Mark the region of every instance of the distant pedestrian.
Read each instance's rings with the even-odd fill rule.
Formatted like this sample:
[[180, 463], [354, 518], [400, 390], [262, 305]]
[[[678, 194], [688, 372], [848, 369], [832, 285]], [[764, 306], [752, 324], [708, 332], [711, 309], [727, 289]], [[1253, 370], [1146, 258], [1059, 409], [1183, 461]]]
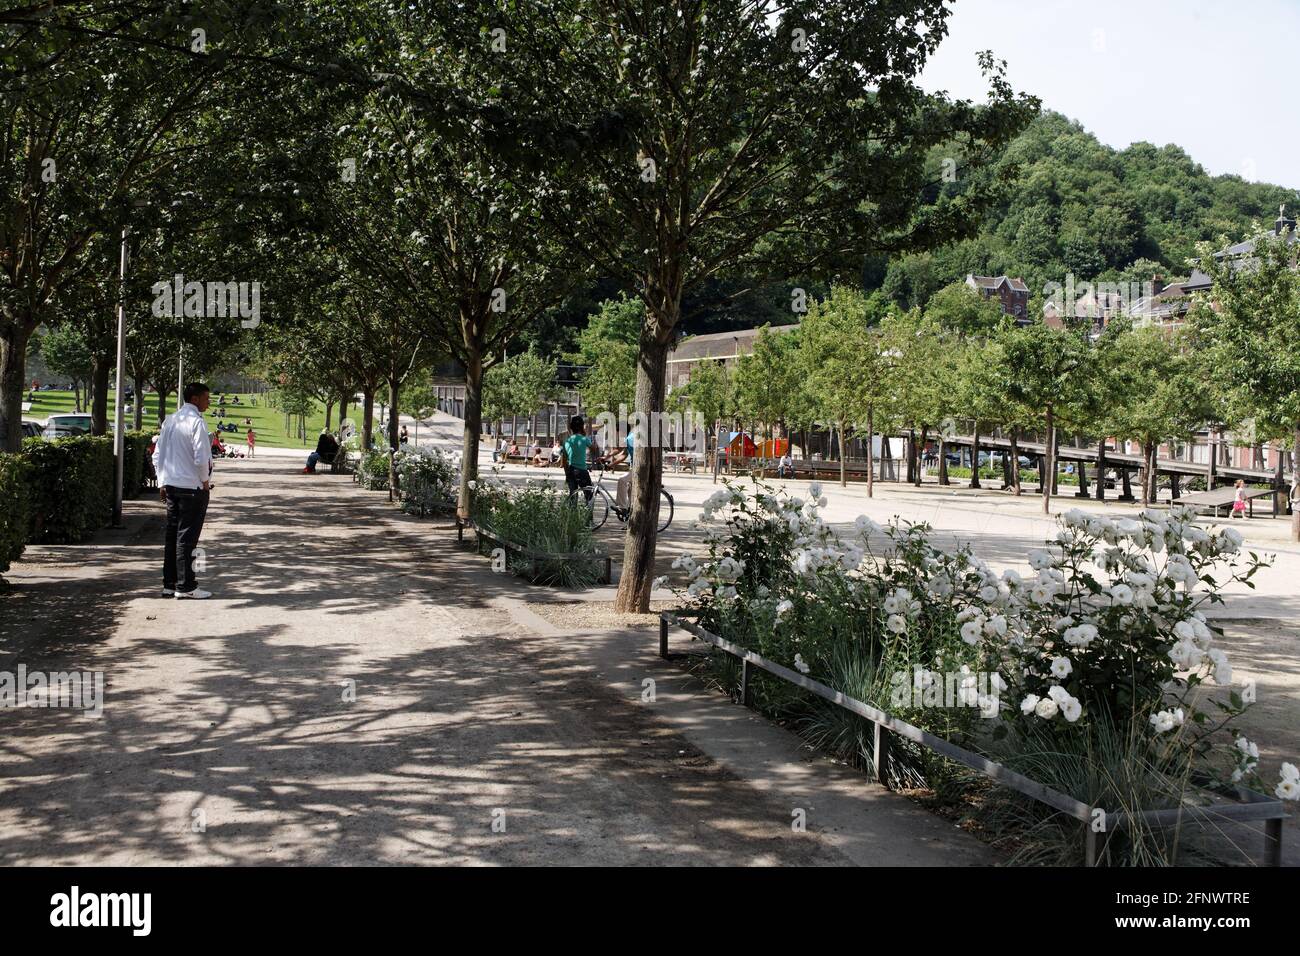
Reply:
[[256, 436], [253, 428], [249, 428], [246, 435], [247, 449], [247, 454], [250, 459], [254, 456], [255, 452]]
[[402, 426], [400, 432], [399, 443], [403, 446], [407, 445], [409, 440], [407, 426]]
[[211, 444], [203, 416], [210, 403], [209, 388], [201, 383], [189, 383], [183, 390], [184, 404], [165, 420], [154, 449], [152, 461], [160, 490], [160, 496], [167, 506], [162, 594], [166, 597], [203, 599], [210, 597], [212, 593], [198, 588], [193, 565], [193, 556], [204, 524], [210, 496], [212, 463]]
[[1235, 494], [1232, 506], [1232, 517], [1235, 518], [1245, 515], [1246, 511], [1246, 505], [1244, 481], [1239, 478], [1235, 483]]

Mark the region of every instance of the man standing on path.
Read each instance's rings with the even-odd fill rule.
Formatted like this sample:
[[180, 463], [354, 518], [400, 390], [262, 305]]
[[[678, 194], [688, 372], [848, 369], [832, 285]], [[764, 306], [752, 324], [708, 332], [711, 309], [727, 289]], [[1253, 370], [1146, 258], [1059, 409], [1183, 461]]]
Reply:
[[153, 461], [161, 497], [167, 507], [165, 543], [163, 597], [207, 599], [212, 593], [198, 588], [193, 567], [193, 553], [201, 533], [209, 501], [212, 464], [210, 441], [203, 415], [210, 403], [209, 388], [201, 383], [190, 383], [183, 390], [184, 404], [165, 420], [153, 454]]

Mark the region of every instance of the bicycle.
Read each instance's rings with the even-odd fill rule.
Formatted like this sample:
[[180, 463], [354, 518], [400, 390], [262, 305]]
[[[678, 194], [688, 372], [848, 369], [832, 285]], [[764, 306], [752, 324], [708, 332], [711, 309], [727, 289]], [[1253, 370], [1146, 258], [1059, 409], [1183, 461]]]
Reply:
[[[630, 511], [617, 506], [612, 495], [603, 486], [605, 471], [603, 460], [598, 460], [597, 476], [594, 483], [571, 492], [569, 497], [574, 503], [588, 511], [592, 530], [598, 530], [606, 521], [611, 511], [621, 523], [627, 524]], [[656, 532], [661, 533], [667, 529], [671, 523], [674, 512], [674, 500], [671, 494], [661, 487], [660, 521]], [[581, 494], [584, 500], [578, 500]]]

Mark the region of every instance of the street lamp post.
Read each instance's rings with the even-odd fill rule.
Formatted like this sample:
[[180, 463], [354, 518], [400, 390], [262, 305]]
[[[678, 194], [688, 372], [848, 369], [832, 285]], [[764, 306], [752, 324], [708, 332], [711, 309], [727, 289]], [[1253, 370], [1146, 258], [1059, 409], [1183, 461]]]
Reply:
[[125, 429], [124, 412], [125, 348], [125, 306], [128, 251], [129, 225], [123, 227], [120, 256], [120, 282], [117, 323], [115, 405], [114, 429], [115, 483], [112, 527], [123, 528], [122, 515], [124, 472], [124, 435]]

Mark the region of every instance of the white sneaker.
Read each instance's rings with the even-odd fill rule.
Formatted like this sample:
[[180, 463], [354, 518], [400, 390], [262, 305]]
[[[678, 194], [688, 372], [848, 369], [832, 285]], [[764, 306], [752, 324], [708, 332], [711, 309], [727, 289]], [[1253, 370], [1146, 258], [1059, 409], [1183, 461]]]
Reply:
[[174, 594], [176, 599], [206, 599], [211, 597], [212, 593], [202, 589], [196, 588], [191, 591], [178, 591]]
[[175, 589], [171, 588], [163, 588], [161, 592], [163, 597], [172, 597], [176, 594]]

